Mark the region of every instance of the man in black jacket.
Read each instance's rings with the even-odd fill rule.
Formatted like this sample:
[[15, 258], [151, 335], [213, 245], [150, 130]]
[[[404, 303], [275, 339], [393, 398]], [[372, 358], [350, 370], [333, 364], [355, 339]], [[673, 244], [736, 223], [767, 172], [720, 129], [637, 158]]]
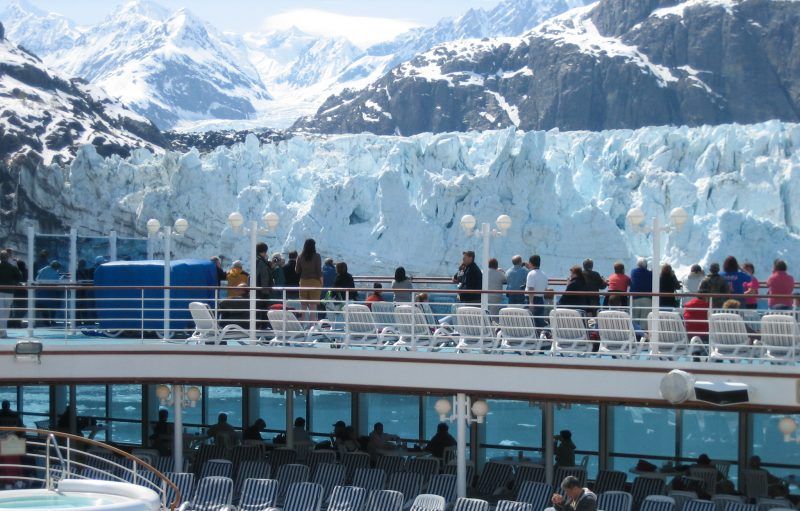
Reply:
[[[454, 281], [458, 283], [458, 289], [463, 290], [471, 290], [480, 291], [482, 288], [482, 273], [479, 267], [474, 261], [475, 255], [474, 251], [463, 251], [462, 264], [458, 272], [454, 277]], [[478, 303], [482, 300], [480, 293], [459, 293], [459, 301], [463, 303]]]
[[256, 258], [256, 286], [259, 288], [257, 292], [258, 298], [265, 301], [269, 299], [270, 291], [273, 285], [271, 263], [268, 258], [268, 247], [266, 243], [261, 242], [256, 245], [257, 260]]
[[579, 480], [573, 476], [567, 476], [560, 485], [566, 495], [566, 500], [561, 494], [553, 494], [551, 501], [556, 511], [597, 511], [597, 496], [587, 488], [582, 487]]
[[9, 260], [9, 253], [5, 250], [0, 252], [0, 338], [7, 338], [7, 325], [13, 304], [14, 292], [13, 288], [20, 285], [22, 281], [22, 276], [16, 265], [11, 264]]
[[[587, 290], [594, 292], [598, 292], [607, 288], [607, 284], [604, 278], [597, 272], [593, 270], [593, 260], [588, 258], [583, 261], [583, 272]], [[596, 310], [600, 303], [599, 295], [591, 295], [587, 297], [587, 313], [593, 316], [596, 315]]]

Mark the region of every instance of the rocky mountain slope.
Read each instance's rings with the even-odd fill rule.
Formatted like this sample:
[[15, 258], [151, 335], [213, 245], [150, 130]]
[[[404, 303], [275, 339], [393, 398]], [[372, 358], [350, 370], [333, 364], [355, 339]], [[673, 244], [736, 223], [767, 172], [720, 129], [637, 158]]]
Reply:
[[384, 134], [478, 130], [511, 126], [527, 129], [597, 130], [655, 125], [750, 123], [773, 119], [797, 121], [800, 114], [800, 3], [782, 0], [602, 0], [590, 6], [574, 9], [534, 28], [522, 37], [459, 41], [440, 45], [402, 64], [362, 90], [349, 90], [328, 99], [313, 117], [299, 121], [294, 128], [324, 133], [368, 132]]

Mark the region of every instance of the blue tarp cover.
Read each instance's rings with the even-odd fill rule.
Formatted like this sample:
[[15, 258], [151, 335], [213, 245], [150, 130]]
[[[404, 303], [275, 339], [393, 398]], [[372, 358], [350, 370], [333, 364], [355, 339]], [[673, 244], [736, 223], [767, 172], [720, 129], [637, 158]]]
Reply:
[[[164, 261], [119, 261], [104, 264], [95, 271], [94, 281], [97, 312], [101, 329], [122, 330], [140, 329], [157, 331], [164, 329], [164, 290], [150, 289], [141, 290], [145, 286], [164, 286]], [[207, 289], [172, 289], [170, 297], [170, 330], [186, 330], [194, 327], [187, 305], [193, 301], [201, 301], [212, 304], [214, 299], [214, 287], [218, 285], [216, 270], [214, 263], [208, 260], [177, 260], [171, 262], [171, 286], [205, 286]], [[130, 286], [137, 289], [112, 289], [111, 286]]]

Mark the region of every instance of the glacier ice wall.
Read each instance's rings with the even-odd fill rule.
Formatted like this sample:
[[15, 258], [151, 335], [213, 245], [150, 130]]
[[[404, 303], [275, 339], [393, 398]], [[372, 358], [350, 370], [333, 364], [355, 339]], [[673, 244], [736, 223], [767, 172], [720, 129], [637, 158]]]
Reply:
[[101, 158], [87, 146], [67, 168], [51, 167], [23, 173], [20, 184], [32, 201], [87, 234], [117, 229], [123, 234], [144, 233], [146, 219], [153, 217], [167, 223], [182, 215], [192, 226], [177, 248], [178, 256], [221, 254], [246, 259], [248, 238], [227, 228], [227, 214], [238, 209], [249, 221], [273, 210], [283, 219], [274, 237], [267, 238], [272, 250], [300, 248], [305, 237], [315, 237], [323, 254], [347, 261], [353, 274], [391, 274], [395, 265], [404, 265], [414, 274], [453, 274], [463, 249], [481, 250], [478, 238], [466, 238], [459, 226], [461, 215], [472, 213], [481, 221], [491, 221], [506, 212], [514, 223], [507, 237], [493, 240], [491, 253], [506, 265], [513, 254], [541, 253], [546, 271], [552, 276], [565, 275], [568, 267], [591, 255], [600, 271], [608, 274], [614, 261], [623, 260], [629, 268], [637, 255], [651, 255], [651, 240], [624, 225], [627, 209], [639, 204], [648, 215], [666, 215], [673, 207], [682, 206], [694, 216], [685, 229], [664, 239], [664, 257], [684, 270], [691, 263], [721, 261], [728, 253], [755, 263], [760, 276], [766, 276], [774, 258], [783, 256], [795, 270], [800, 264], [800, 125], [771, 122], [761, 124], [689, 128], [662, 127], [601, 132], [538, 132], [500, 131], [383, 138], [369, 134], [303, 138], [262, 146], [251, 135], [245, 143], [201, 155], [195, 151], [154, 156], [142, 149], [129, 158]]

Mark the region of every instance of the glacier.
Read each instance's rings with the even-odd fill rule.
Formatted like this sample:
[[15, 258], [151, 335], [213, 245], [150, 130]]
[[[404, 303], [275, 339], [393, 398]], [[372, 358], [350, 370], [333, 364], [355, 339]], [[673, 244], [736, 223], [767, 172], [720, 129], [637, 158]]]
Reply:
[[261, 145], [252, 134], [244, 143], [202, 154], [197, 151], [156, 155], [139, 148], [128, 158], [99, 156], [90, 145], [82, 148], [71, 164], [21, 171], [20, 186], [29, 201], [87, 235], [117, 230], [123, 235], [144, 234], [147, 219], [156, 218], [164, 224], [183, 216], [192, 226], [177, 244], [176, 257], [218, 255], [247, 260], [249, 237], [226, 226], [229, 213], [239, 210], [249, 222], [273, 210], [282, 218], [276, 232], [266, 237], [271, 251], [299, 249], [305, 237], [314, 237], [322, 254], [347, 262], [353, 275], [390, 274], [400, 264], [416, 275], [450, 275], [456, 270], [463, 249], [481, 250], [481, 239], [464, 235], [458, 221], [467, 212], [488, 223], [505, 212], [514, 222], [507, 236], [493, 239], [491, 254], [507, 267], [513, 254], [541, 254], [545, 271], [552, 277], [566, 276], [569, 267], [587, 257], [595, 259], [595, 268], [607, 274], [617, 259], [632, 267], [637, 256], [651, 256], [653, 240], [625, 224], [626, 211], [637, 204], [650, 216], [665, 218], [673, 207], [683, 206], [693, 217], [684, 229], [664, 237], [663, 256], [683, 274], [693, 262], [705, 265], [731, 254], [754, 263], [759, 277], [766, 277], [776, 256], [786, 259], [791, 273], [800, 263], [800, 125], [772, 121], [755, 125], [725, 125], [694, 128], [663, 127], [597, 132], [521, 131], [513, 129], [475, 133], [423, 134], [411, 137], [379, 136], [368, 134], [296, 137], [277, 143]]

